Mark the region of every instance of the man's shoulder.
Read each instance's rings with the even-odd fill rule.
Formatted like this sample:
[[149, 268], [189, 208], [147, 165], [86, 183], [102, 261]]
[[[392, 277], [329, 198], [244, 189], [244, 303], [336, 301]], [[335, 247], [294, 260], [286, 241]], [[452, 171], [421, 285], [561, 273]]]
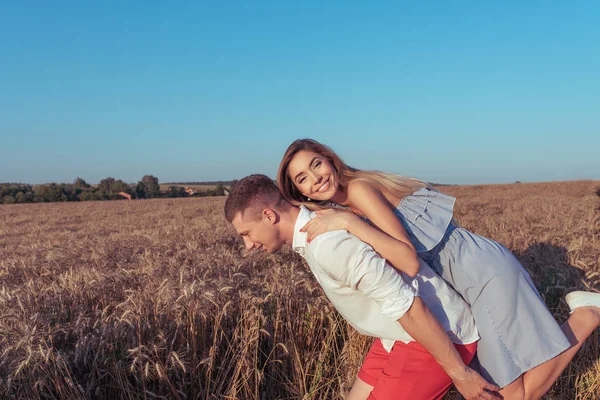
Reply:
[[315, 237], [311, 242], [308, 247], [309, 253], [312, 249], [312, 251], [321, 251], [327, 249], [333, 250], [341, 243], [348, 240], [360, 240], [345, 230], [337, 230], [323, 233]]
[[324, 233], [315, 237], [307, 247], [307, 255], [313, 260], [325, 268], [339, 267], [339, 265], [348, 262], [359, 254], [367, 250], [372, 250], [371, 246], [362, 241], [355, 236], [345, 230], [338, 230]]
[[340, 281], [346, 273], [345, 269], [348, 263], [347, 259], [353, 251], [351, 246], [348, 245], [354, 237], [344, 230], [332, 231], [323, 233], [315, 237], [306, 247], [306, 259], [314, 272], [322, 278], [326, 276], [335, 281]]

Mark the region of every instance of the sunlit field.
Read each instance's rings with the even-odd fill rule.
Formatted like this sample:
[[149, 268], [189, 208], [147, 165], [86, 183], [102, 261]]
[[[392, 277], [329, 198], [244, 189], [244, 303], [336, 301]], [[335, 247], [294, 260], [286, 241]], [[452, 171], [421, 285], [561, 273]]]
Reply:
[[[342, 399], [349, 389], [372, 339], [360, 336], [339, 317], [299, 256], [287, 249], [278, 255], [249, 254], [223, 217], [224, 197], [98, 202], [0, 205], [0, 398], [25, 399]], [[442, 191], [457, 196], [456, 217], [461, 226], [505, 244], [522, 261], [560, 324], [569, 316], [563, 296], [574, 289], [600, 290], [600, 212], [599, 181], [576, 182], [442, 187]], [[600, 399], [600, 355], [596, 331], [545, 398], [549, 399]], [[460, 398], [454, 391], [446, 399]]]

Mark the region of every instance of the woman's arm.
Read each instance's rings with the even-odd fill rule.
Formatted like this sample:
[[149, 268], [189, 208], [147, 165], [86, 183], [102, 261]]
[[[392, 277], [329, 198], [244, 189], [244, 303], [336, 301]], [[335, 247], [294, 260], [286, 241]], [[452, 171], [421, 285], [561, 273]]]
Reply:
[[397, 268], [411, 276], [415, 276], [419, 269], [420, 263], [416, 251], [398, 217], [393, 210], [396, 205], [391, 205], [382, 192], [366, 181], [355, 181], [348, 187], [348, 199], [352, 207], [369, 219], [374, 227], [361, 220], [362, 224], [352, 223], [348, 231], [372, 246], [381, 256], [389, 261]]
[[351, 208], [368, 218], [376, 227], [370, 225], [353, 214], [335, 209], [331, 210], [317, 211], [317, 217], [312, 219], [302, 230], [308, 232], [309, 240], [326, 231], [344, 229], [370, 245], [384, 258], [397, 269], [412, 277], [416, 275], [421, 265], [414, 247], [410, 241], [406, 232], [398, 218], [394, 213], [390, 204], [382, 193], [367, 182], [357, 181], [351, 184], [348, 190], [348, 199], [351, 204]]

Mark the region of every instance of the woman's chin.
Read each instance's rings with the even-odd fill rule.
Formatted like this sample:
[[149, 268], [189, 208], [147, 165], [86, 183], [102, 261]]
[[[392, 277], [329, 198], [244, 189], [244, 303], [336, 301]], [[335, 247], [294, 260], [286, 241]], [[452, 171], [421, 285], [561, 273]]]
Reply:
[[319, 196], [319, 199], [314, 199], [319, 202], [324, 202], [331, 201], [331, 197], [332, 199], [333, 195], [325, 195], [323, 196]]

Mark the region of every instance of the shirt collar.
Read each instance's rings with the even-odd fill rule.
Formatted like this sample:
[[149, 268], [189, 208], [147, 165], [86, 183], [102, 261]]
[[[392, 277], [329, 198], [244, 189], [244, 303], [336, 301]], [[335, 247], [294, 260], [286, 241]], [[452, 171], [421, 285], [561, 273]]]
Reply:
[[304, 257], [305, 253], [305, 248], [307, 245], [307, 232], [300, 232], [301, 228], [312, 219], [311, 212], [310, 210], [303, 206], [300, 206], [300, 210], [294, 227], [293, 239], [292, 246], [293, 250], [299, 254]]

